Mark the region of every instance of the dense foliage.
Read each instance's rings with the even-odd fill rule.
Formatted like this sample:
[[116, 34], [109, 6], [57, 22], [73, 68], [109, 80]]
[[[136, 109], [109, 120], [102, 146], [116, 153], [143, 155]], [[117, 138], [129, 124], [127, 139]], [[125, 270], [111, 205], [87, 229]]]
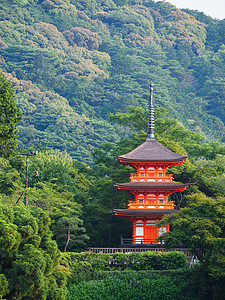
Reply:
[[15, 151], [17, 144], [17, 136], [18, 130], [15, 125], [21, 120], [21, 113], [19, 109], [18, 109], [16, 105], [14, 91], [11, 85], [1, 73], [0, 76], [0, 156], [7, 157]]
[[[118, 246], [119, 233], [130, 236], [131, 225], [128, 221], [113, 217], [110, 212], [114, 207], [125, 208], [129, 196], [114, 189], [113, 183], [127, 181], [131, 168], [117, 165], [116, 155], [131, 150], [146, 138], [147, 111], [138, 107], [130, 107], [126, 114], [121, 113], [111, 116], [111, 120], [133, 130], [134, 134], [131, 140], [122, 140], [116, 144], [107, 143], [93, 152], [95, 165], [91, 167], [73, 160], [68, 154], [51, 150], [39, 149], [37, 155], [30, 157], [29, 166], [29, 188], [24, 192], [25, 178], [25, 164], [26, 156], [18, 154], [5, 158], [1, 157], [0, 161], [1, 191], [1, 202], [7, 211], [1, 219], [9, 218], [16, 236], [22, 226], [22, 234], [31, 234], [35, 240], [28, 238], [15, 249], [15, 256], [9, 258], [9, 266], [2, 262], [1, 277], [1, 296], [15, 294], [14, 285], [11, 287], [11, 274], [18, 276], [18, 270], [12, 271], [16, 266], [13, 261], [20, 261], [21, 279], [26, 284], [30, 277], [30, 270], [36, 270], [39, 274], [33, 278], [33, 283], [41, 276], [42, 282], [31, 288], [43, 299], [63, 299], [65, 291], [65, 273], [69, 279], [68, 283], [71, 297], [78, 294], [78, 288], [85, 293], [92, 293], [92, 287], [109, 290], [112, 282], [110, 278], [105, 281], [93, 283], [83, 283], [78, 287], [70, 285], [81, 281], [102, 280], [100, 276], [108, 276], [98, 273], [116, 270], [131, 269], [137, 271], [145, 269], [154, 269], [161, 270], [180, 267], [184, 267], [184, 257], [177, 257], [174, 253], [162, 256], [154, 253], [106, 255], [99, 256], [92, 254], [65, 254], [59, 263], [60, 254], [54, 241], [50, 240], [52, 235], [61, 250], [77, 251], [87, 247], [88, 236], [90, 236], [89, 246]], [[174, 176], [177, 181], [196, 183], [183, 193], [174, 196], [177, 206], [185, 207], [189, 192], [198, 192], [191, 206], [181, 210], [181, 214], [176, 215], [179, 227], [174, 226], [174, 235], [178, 234], [181, 242], [187, 246], [191, 245], [201, 261], [200, 281], [194, 280], [197, 273], [193, 272], [190, 283], [185, 279], [178, 288], [172, 284], [177, 280], [171, 279], [171, 291], [178, 289], [177, 296], [185, 289], [191, 289], [195, 281], [199, 283], [188, 298], [200, 295], [198, 299], [204, 299], [205, 295], [210, 295], [209, 299], [220, 297], [224, 278], [223, 266], [224, 254], [221, 250], [223, 239], [224, 167], [224, 147], [218, 143], [201, 143], [202, 136], [186, 129], [175, 119], [165, 118], [162, 111], [157, 111], [156, 130], [157, 139], [170, 149], [184, 155], [188, 155], [189, 159], [184, 164], [173, 169]], [[47, 264], [45, 255], [49, 252], [38, 243], [39, 239], [35, 234], [32, 223], [35, 220], [41, 222], [43, 215], [49, 224], [45, 228], [41, 225], [55, 249], [52, 259], [57, 264], [56, 269], [49, 269], [53, 278], [49, 282], [45, 269], [40, 267], [39, 260]], [[19, 209], [22, 223], [18, 223], [11, 216]], [[155, 282], [155, 289], [151, 293], [157, 292], [160, 285], [161, 274]], [[151, 279], [149, 274], [143, 285], [152, 283], [155, 279]], [[127, 285], [127, 293], [134, 293], [133, 286]], [[23, 295], [31, 295], [25, 288], [19, 292]], [[25, 194], [28, 202], [28, 207], [24, 208], [23, 204]], [[122, 283], [120, 278], [114, 278], [119, 288]], [[197, 253], [201, 245], [205, 252]], [[29, 153], [29, 149], [23, 149], [21, 153]], [[4, 232], [1, 236], [3, 243], [6, 236]], [[135, 289], [142, 288], [142, 281]], [[86, 236], [82, 223], [88, 232]], [[28, 269], [21, 269], [24, 263]], [[44, 285], [46, 290], [40, 296]], [[182, 213], [186, 219], [182, 223]], [[38, 265], [34, 257], [38, 256]], [[185, 244], [182, 235], [187, 239]], [[109, 265], [110, 260], [116, 262]], [[33, 300], [36, 294], [32, 292]], [[144, 292], [143, 297], [149, 297]], [[53, 291], [59, 293], [54, 296]], [[214, 219], [210, 218], [213, 213]], [[176, 243], [178, 239], [171, 242]], [[207, 197], [200, 193], [205, 193]]]
[[192, 269], [169, 270], [165, 271], [133, 271], [99, 272], [95, 278], [90, 281], [90, 279], [82, 280], [77, 284], [70, 285], [68, 289], [67, 300], [78, 299], [86, 299], [90, 298], [95, 299], [112, 299], [112, 295], [116, 299], [149, 299], [186, 300], [184, 299], [192, 300], [196, 299], [201, 300], [209, 300], [213, 299], [218, 300], [223, 299], [225, 290], [223, 281], [220, 282], [213, 280], [202, 271], [199, 267]]
[[60, 253], [55, 242], [51, 238], [52, 234], [49, 229], [50, 219], [42, 210], [30, 211], [22, 206], [9, 207], [9, 206], [0, 204], [0, 260], [1, 284], [0, 296], [7, 294], [7, 299], [65, 299], [65, 288], [66, 278], [59, 265]]
[[149, 0], [109, 1], [51, 0], [30, 0], [12, 1], [2, 0], [1, 4], [0, 41], [0, 65], [5, 75], [14, 85], [16, 92], [16, 100], [23, 114], [23, 119], [19, 126], [19, 146], [36, 146], [40, 144], [63, 151], [66, 150], [72, 157], [88, 163], [92, 162], [91, 151], [102, 142], [117, 142], [121, 135], [129, 135], [121, 126], [112, 126], [108, 119], [108, 113], [125, 112], [128, 105], [147, 107], [147, 99], [150, 79], [155, 83], [155, 95], [156, 105], [167, 109], [170, 116], [177, 118], [187, 127], [204, 134], [208, 140], [224, 141], [224, 72], [224, 21], [215, 20], [195, 11], [182, 11], [167, 2]]
[[187, 267], [187, 259], [184, 253], [175, 251], [171, 251], [167, 253], [146, 251], [147, 252], [122, 253], [118, 252], [113, 254], [84, 252], [80, 253], [70, 252], [72, 253], [64, 253], [61, 260], [61, 264], [70, 269], [71, 273], [70, 282], [74, 283], [78, 283], [84, 280], [93, 280], [97, 278], [99, 272], [103, 272], [110, 271], [110, 273], [118, 271], [126, 271], [133, 270], [137, 271], [144, 270], [175, 270]]
[[74, 285], [69, 288], [66, 300], [83, 299], [108, 299], [106, 300], [115, 299], [141, 299], [146, 300], [150, 299], [155, 300], [161, 299], [170, 300], [195, 300], [200, 299], [195, 294], [197, 290], [190, 289], [189, 279], [184, 276], [171, 276], [159, 274], [132, 273], [128, 274], [123, 274], [111, 277], [107, 277], [100, 281], [92, 282], [84, 282], [77, 285]]
[[[0, 63], [4, 76], [0, 74], [0, 142], [0, 299], [65, 299], [65, 274], [69, 279], [68, 283], [83, 281], [80, 285], [69, 287], [68, 299], [93, 296], [106, 299], [109, 294], [121, 299], [159, 297], [173, 299], [221, 299], [224, 295], [224, 263], [225, 147], [217, 141], [225, 142], [224, 125], [225, 50], [224, 21], [215, 20], [196, 11], [180, 10], [165, 1], [129, 1], [31, 0], [13, 0], [9, 5], [7, 0], [2, 0], [1, 4], [0, 41]], [[181, 212], [164, 220], [171, 223], [173, 229], [165, 239], [168, 248], [177, 242], [192, 248], [201, 266], [178, 276], [179, 272], [162, 275], [161, 270], [184, 266], [184, 259], [176, 254], [117, 254], [113, 255], [65, 254], [61, 259], [61, 251], [81, 251], [90, 247], [117, 247], [120, 233], [125, 237], [131, 237], [131, 225], [129, 221], [111, 215], [112, 208], [125, 208], [130, 195], [114, 190], [114, 182], [126, 182], [133, 169], [116, 164], [116, 156], [130, 151], [146, 139], [148, 86], [151, 79], [154, 83], [157, 110], [156, 129], [157, 140], [171, 150], [189, 157], [184, 164], [170, 169], [176, 181], [190, 183], [187, 191], [170, 196]], [[29, 159], [29, 188], [25, 190], [26, 166], [26, 154], [35, 148], [38, 154]], [[14, 125], [19, 121], [19, 151], [15, 154], [17, 130]], [[23, 120], [16, 106], [12, 87], [5, 77], [13, 84], [16, 94], [16, 100], [23, 115]], [[144, 274], [140, 269], [156, 269], [158, 273]], [[24, 207], [25, 197], [28, 205]]]
[[188, 205], [179, 212], [179, 213], [172, 216], [166, 216], [162, 222], [160, 223], [169, 222], [173, 229], [164, 239], [166, 240], [166, 245], [171, 247], [175, 244], [181, 244], [185, 247], [190, 247], [193, 251], [193, 253], [197, 258], [201, 264], [213, 277], [218, 279], [225, 278], [225, 201], [225, 197], [213, 198], [209, 198], [202, 194], [195, 194], [188, 197], [189, 199]]

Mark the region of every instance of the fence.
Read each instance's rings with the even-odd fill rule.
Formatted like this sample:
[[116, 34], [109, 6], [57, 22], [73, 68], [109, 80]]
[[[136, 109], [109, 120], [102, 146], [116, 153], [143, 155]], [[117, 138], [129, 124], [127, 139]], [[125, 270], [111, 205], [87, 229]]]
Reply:
[[[89, 251], [93, 253], [114, 253], [119, 252], [123, 253], [138, 252], [152, 251], [159, 252], [168, 252], [172, 250], [168, 250], [162, 247], [143, 247], [145, 248], [139, 247], [131, 247], [127, 248], [123, 247], [124, 248], [89, 248]], [[189, 258], [191, 258], [193, 254], [192, 255], [192, 250], [189, 248], [174, 248], [173, 251], [177, 251], [182, 252]]]

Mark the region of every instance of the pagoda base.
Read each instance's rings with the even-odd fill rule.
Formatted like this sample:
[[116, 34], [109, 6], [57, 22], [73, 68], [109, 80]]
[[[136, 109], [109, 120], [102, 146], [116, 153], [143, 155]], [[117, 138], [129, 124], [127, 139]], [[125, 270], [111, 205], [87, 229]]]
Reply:
[[158, 227], [157, 224], [163, 217], [163, 216], [167, 214], [175, 213], [178, 211], [174, 209], [114, 209], [113, 211], [115, 215], [127, 218], [132, 222], [133, 226], [133, 233], [131, 239], [123, 239], [120, 244], [125, 246], [130, 245], [135, 246], [146, 245], [150, 246], [155, 245], [160, 245], [163, 243], [157, 239], [162, 235], [163, 235], [169, 232], [169, 224], [166, 224], [162, 227]]

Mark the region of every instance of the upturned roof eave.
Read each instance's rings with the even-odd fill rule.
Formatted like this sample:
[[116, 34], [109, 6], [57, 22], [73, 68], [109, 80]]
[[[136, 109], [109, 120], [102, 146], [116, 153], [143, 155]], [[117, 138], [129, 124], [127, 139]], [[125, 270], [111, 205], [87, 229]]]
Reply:
[[149, 160], [145, 159], [135, 159], [127, 158], [122, 156], [118, 156], [118, 158], [117, 158], [120, 163], [124, 162], [137, 163], [139, 162], [144, 163], [163, 163], [167, 164], [165, 163], [181, 162], [181, 163], [188, 158], [185, 156], [181, 157], [177, 159], [166, 159], [168, 160], [162, 159]]

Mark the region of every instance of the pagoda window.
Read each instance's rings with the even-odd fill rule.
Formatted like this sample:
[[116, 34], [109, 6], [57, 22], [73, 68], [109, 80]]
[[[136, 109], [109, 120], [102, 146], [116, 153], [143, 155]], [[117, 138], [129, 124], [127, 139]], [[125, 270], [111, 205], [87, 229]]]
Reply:
[[163, 194], [159, 194], [158, 197], [160, 199], [165, 199], [165, 195]]
[[136, 235], [136, 243], [138, 244], [140, 243], [141, 245], [144, 238], [144, 226], [143, 221], [137, 221], [136, 223], [136, 227], [135, 231]]
[[146, 220], [146, 225], [155, 225], [156, 224], [155, 220], [148, 220], [147, 222]]
[[145, 174], [145, 170], [142, 166], [139, 170], [140, 175], [141, 174]]
[[144, 195], [143, 194], [139, 194], [138, 197], [138, 202], [140, 203], [144, 203]]
[[162, 177], [164, 174], [165, 173], [162, 167], [159, 167], [157, 171], [158, 175], [158, 176]]
[[144, 227], [143, 226], [141, 227], [137, 226], [139, 227], [136, 227], [136, 236], [143, 236], [144, 234]]
[[155, 172], [156, 169], [153, 167], [148, 167], [147, 170], [147, 172]]
[[147, 194], [147, 198], [155, 198], [157, 196], [154, 194]]
[[147, 194], [146, 199], [148, 204], [149, 203], [156, 203], [156, 200], [155, 202], [156, 198], [156, 195], [154, 194]]
[[153, 167], [149, 167], [148, 169], [147, 167], [147, 172], [148, 176], [154, 177], [155, 175], [156, 169]]

